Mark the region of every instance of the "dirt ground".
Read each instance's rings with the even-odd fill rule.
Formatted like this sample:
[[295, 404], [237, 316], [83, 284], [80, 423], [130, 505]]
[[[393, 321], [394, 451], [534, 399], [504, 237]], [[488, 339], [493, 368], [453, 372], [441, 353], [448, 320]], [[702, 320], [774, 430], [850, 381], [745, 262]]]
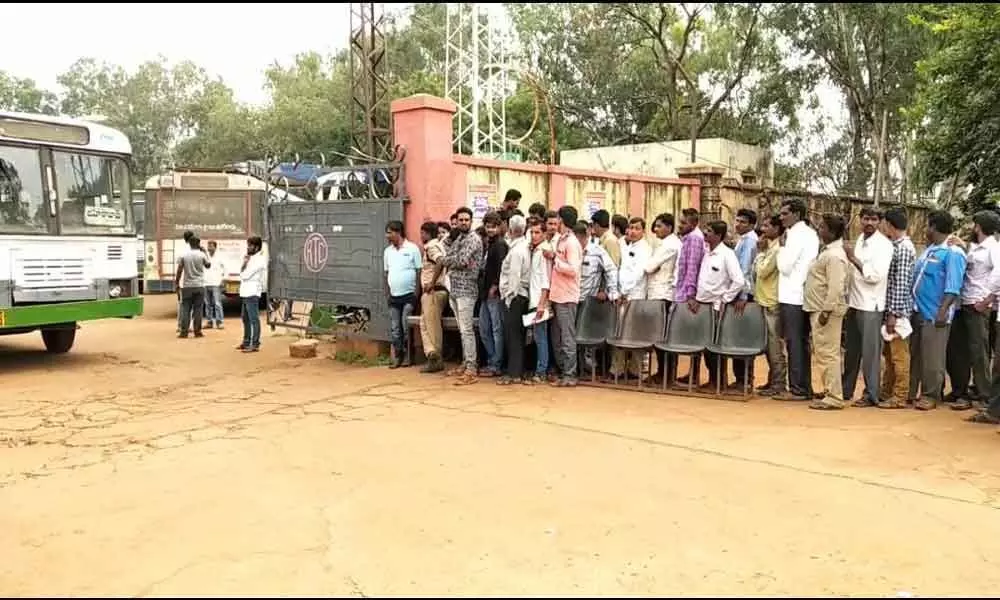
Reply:
[[289, 337], [265, 334], [262, 352], [244, 356], [233, 349], [240, 336], [238, 320], [200, 340], [175, 340], [172, 297], [147, 297], [147, 315], [138, 320], [85, 324], [72, 354], [48, 357], [37, 335], [0, 338], [0, 532], [0, 594], [9, 596], [334, 595], [832, 595], [871, 596], [996, 595], [1000, 585], [1000, 476], [996, 467], [1000, 438], [992, 427], [965, 424], [956, 413], [861, 410], [821, 413], [768, 400], [745, 403], [602, 390], [479, 386], [456, 389], [440, 376], [343, 365], [329, 358], [289, 359]]

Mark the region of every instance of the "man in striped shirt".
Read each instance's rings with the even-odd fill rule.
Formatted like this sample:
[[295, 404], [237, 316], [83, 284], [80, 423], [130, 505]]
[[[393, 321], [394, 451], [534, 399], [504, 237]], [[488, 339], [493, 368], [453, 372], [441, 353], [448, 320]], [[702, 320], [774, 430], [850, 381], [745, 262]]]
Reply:
[[[702, 261], [706, 253], [705, 237], [699, 226], [700, 216], [697, 210], [692, 208], [682, 209], [682, 216], [679, 226], [682, 242], [676, 265], [676, 280], [674, 302], [680, 304], [685, 304], [690, 299], [696, 298], [698, 279]], [[689, 375], [677, 379], [679, 383], [687, 383]]]

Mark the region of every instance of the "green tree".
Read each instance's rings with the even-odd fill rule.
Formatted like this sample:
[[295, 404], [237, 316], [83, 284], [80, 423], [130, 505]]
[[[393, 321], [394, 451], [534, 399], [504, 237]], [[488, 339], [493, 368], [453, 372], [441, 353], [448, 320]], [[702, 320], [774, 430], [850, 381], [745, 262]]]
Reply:
[[34, 80], [14, 77], [4, 71], [0, 71], [0, 109], [19, 112], [49, 114], [57, 114], [57, 99], [54, 94], [38, 87]]
[[988, 202], [1000, 189], [1000, 152], [996, 143], [1000, 136], [1000, 93], [996, 85], [1000, 78], [1000, 50], [995, 42], [1000, 36], [1000, 5], [977, 3], [939, 6], [926, 11], [916, 22], [932, 34], [936, 45], [935, 51], [920, 64], [921, 83], [918, 100], [912, 116], [919, 124], [917, 165], [925, 188], [941, 182], [949, 197], [964, 183], [973, 187], [963, 206], [970, 213]]
[[[866, 196], [872, 183], [879, 152], [884, 152], [886, 165], [895, 158], [904, 167], [903, 158], [908, 137], [907, 122], [901, 111], [913, 102], [917, 80], [915, 70], [916, 64], [927, 52], [929, 39], [925, 30], [913, 24], [908, 16], [921, 8], [918, 4], [856, 3], [787, 3], [778, 8], [778, 22], [796, 50], [803, 54], [809, 66], [833, 83], [842, 94], [848, 113], [846, 139], [838, 139], [809, 161], [815, 164], [825, 163], [822, 168], [837, 185], [837, 192]], [[887, 145], [880, 150], [882, 114], [887, 115]], [[843, 173], [833, 173], [830, 169], [841, 169]]]
[[195, 133], [198, 126], [197, 120], [206, 114], [206, 104], [217, 102], [224, 86], [219, 80], [213, 80], [203, 69], [188, 61], [171, 66], [162, 58], [144, 63], [131, 73], [119, 66], [98, 62], [90, 58], [80, 59], [57, 79], [65, 90], [61, 100], [61, 111], [72, 116], [99, 115], [107, 118], [108, 124], [122, 130], [131, 140], [138, 177], [144, 177], [153, 174], [172, 162], [172, 152], [176, 144]]

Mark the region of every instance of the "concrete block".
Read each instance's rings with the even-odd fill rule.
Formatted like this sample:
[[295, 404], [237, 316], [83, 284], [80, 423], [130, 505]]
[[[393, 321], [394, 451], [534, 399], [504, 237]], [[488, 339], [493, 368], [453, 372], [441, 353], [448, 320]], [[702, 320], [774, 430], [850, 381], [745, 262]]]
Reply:
[[291, 357], [296, 358], [313, 358], [317, 356], [317, 348], [319, 344], [318, 340], [312, 339], [301, 339], [289, 345], [289, 352]]

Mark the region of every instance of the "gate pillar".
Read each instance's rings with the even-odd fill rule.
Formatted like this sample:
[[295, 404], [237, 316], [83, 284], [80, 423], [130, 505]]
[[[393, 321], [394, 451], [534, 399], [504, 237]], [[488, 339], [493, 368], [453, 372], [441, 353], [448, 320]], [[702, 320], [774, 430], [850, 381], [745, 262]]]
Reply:
[[419, 242], [421, 224], [427, 220], [446, 221], [454, 210], [452, 189], [453, 177], [452, 141], [453, 117], [457, 109], [455, 103], [449, 100], [427, 94], [418, 94], [391, 102], [394, 143], [404, 149], [404, 182], [407, 200], [404, 206], [404, 221], [407, 238], [415, 243]]

